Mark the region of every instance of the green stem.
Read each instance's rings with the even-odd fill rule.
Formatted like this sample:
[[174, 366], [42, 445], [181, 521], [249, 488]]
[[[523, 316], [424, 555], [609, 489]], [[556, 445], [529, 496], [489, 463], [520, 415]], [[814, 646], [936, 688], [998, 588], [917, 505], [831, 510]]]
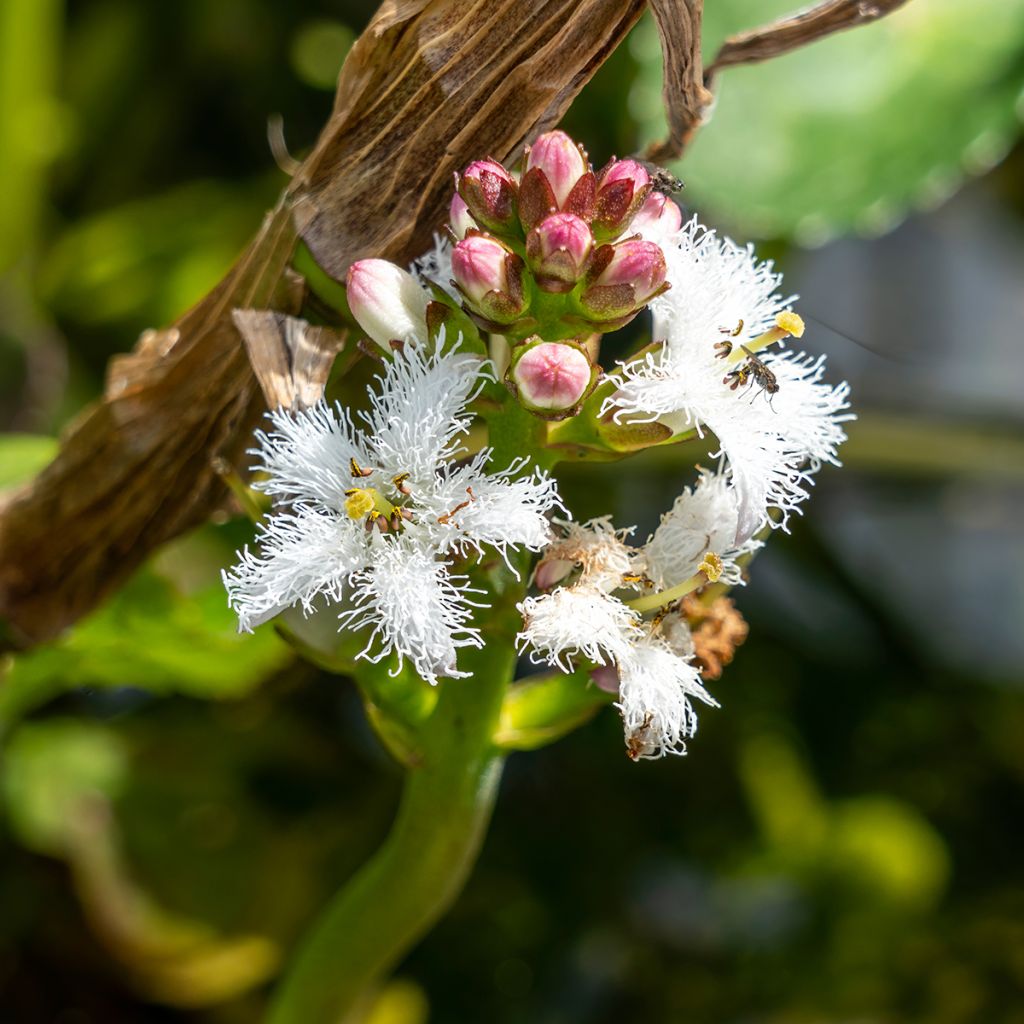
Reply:
[[422, 731], [422, 763], [409, 771], [399, 812], [388, 838], [376, 854], [332, 900], [300, 949], [272, 1003], [267, 1024], [334, 1024], [355, 1020], [369, 993], [410, 948], [434, 925], [458, 895], [478, 854], [493, 807], [503, 759], [493, 742], [505, 691], [515, 666], [512, 645], [499, 645], [498, 653], [474, 652], [463, 659], [472, 677], [444, 680], [437, 706]]

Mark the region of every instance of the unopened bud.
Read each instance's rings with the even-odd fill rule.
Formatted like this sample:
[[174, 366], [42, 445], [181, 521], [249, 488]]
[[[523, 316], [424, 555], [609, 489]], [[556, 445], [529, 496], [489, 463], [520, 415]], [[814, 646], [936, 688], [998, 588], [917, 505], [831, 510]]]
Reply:
[[518, 347], [506, 376], [506, 381], [526, 408], [540, 415], [559, 419], [572, 415], [596, 383], [597, 368], [592, 365], [584, 348], [574, 342], [545, 342], [540, 340]]
[[454, 193], [451, 204], [450, 203], [449, 222], [452, 232], [460, 241], [470, 229], [478, 228], [479, 226], [472, 216], [467, 205], [458, 193]]
[[596, 180], [582, 148], [563, 132], [553, 131], [541, 135], [527, 153], [526, 167], [520, 187], [518, 213], [525, 229], [530, 230], [549, 214], [560, 211], [574, 214], [587, 221], [592, 216], [596, 185]]
[[393, 340], [405, 342], [424, 339], [426, 335], [426, 309], [431, 297], [410, 273], [387, 261], [379, 259], [367, 259], [356, 262], [349, 268], [346, 279], [348, 304], [353, 316], [369, 337], [380, 346], [390, 351], [389, 343]]
[[457, 181], [457, 189], [472, 216], [482, 227], [500, 233], [507, 232], [515, 227], [516, 215], [517, 184], [508, 171], [493, 159], [472, 162]]
[[666, 240], [680, 230], [682, 223], [682, 213], [677, 203], [657, 190], [649, 192], [643, 204], [632, 220], [630, 227], [631, 231], [639, 233], [645, 238], [658, 242]]
[[629, 239], [613, 246], [605, 245], [596, 251], [592, 263], [590, 283], [580, 297], [579, 305], [586, 316], [597, 322], [611, 321], [636, 312], [667, 287], [666, 281], [667, 269], [663, 252], [658, 245], [642, 239]]
[[614, 665], [599, 665], [592, 669], [589, 674], [592, 681], [599, 689], [611, 694], [618, 695], [620, 687], [620, 678], [618, 670]]
[[488, 320], [500, 324], [511, 324], [524, 313], [528, 303], [525, 297], [523, 283], [525, 268], [522, 259], [496, 239], [484, 234], [472, 233], [458, 243], [452, 252], [452, 269], [456, 285], [472, 310]]
[[590, 229], [582, 219], [567, 213], [556, 213], [545, 218], [527, 235], [526, 248], [527, 260], [540, 289], [551, 292], [569, 292], [577, 281], [582, 277], [593, 246], [593, 240]]
[[544, 591], [550, 589], [570, 574], [575, 567], [575, 562], [570, 560], [551, 558], [540, 562], [535, 570], [533, 582], [537, 589]]
[[649, 174], [642, 165], [632, 160], [614, 160], [604, 168], [598, 178], [592, 229], [598, 240], [608, 240], [618, 237], [629, 227], [634, 216], [643, 206], [652, 188]]

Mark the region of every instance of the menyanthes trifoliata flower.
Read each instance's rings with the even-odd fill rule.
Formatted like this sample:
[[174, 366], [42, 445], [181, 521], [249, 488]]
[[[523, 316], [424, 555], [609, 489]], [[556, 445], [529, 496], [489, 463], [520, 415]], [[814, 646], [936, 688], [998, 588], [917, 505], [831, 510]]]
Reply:
[[544, 551], [533, 582], [549, 592], [526, 598], [519, 606], [524, 620], [518, 643], [535, 659], [567, 672], [584, 661], [602, 669], [602, 687], [616, 687], [628, 754], [634, 759], [659, 757], [667, 753], [685, 753], [685, 741], [696, 731], [697, 717], [691, 700], [718, 705], [703, 686], [690, 627], [683, 604], [710, 582], [741, 583], [741, 560], [761, 545], [754, 539], [735, 546], [738, 496], [729, 475], [705, 472], [677, 500], [653, 536], [641, 548], [627, 544], [628, 531], [616, 531], [606, 517], [583, 524], [558, 522], [561, 532]]
[[665, 230], [667, 221], [662, 216], [648, 226], [652, 237], [664, 250], [670, 289], [652, 300], [654, 348], [638, 359], [622, 364], [617, 372], [618, 391], [607, 399], [603, 410], [621, 422], [659, 421], [676, 433], [707, 428], [717, 437], [739, 497], [736, 543], [742, 543], [769, 521], [768, 509], [779, 510], [782, 524], [806, 497], [811, 478], [823, 462], [836, 462], [837, 447], [846, 437], [840, 424], [847, 419], [847, 384], [831, 387], [822, 381], [823, 359], [771, 348], [787, 336], [803, 334], [803, 321], [789, 310], [792, 301], [777, 293], [781, 278], [768, 263], [758, 263], [751, 248], [742, 248], [693, 221], [674, 233]]
[[322, 402], [305, 412], [270, 412], [273, 430], [258, 434], [257, 469], [267, 475], [254, 486], [276, 499], [277, 508], [262, 525], [257, 554], [246, 549], [224, 580], [242, 630], [249, 630], [293, 605], [311, 613], [320, 598], [338, 605], [340, 626], [372, 631], [361, 656], [375, 662], [392, 653], [410, 660], [423, 679], [460, 675], [456, 659], [458, 647], [483, 645], [469, 619], [480, 594], [452, 569], [453, 558], [478, 555], [489, 546], [506, 556], [516, 548], [540, 550], [551, 537], [547, 514], [560, 505], [554, 482], [539, 470], [524, 476], [525, 458], [489, 474], [490, 448], [463, 459], [459, 439], [470, 423], [465, 408], [488, 375], [479, 357], [451, 350], [431, 356], [412, 344], [393, 353], [357, 429], [346, 411]]

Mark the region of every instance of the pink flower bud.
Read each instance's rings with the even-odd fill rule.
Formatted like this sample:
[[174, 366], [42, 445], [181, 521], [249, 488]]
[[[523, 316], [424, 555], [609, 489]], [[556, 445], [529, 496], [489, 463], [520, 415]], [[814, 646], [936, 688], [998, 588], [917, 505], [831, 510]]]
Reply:
[[572, 342], [551, 342], [537, 341], [520, 347], [514, 355], [506, 380], [516, 393], [524, 406], [532, 411], [558, 419], [572, 414], [591, 389], [596, 379], [596, 371], [582, 346]]
[[651, 191], [637, 214], [633, 218], [630, 227], [632, 231], [639, 233], [645, 238], [660, 243], [678, 231], [682, 225], [682, 214], [680, 208], [674, 201], [658, 191]]
[[430, 299], [429, 294], [410, 273], [387, 261], [379, 259], [365, 259], [352, 264], [347, 273], [347, 298], [352, 315], [370, 338], [387, 350], [390, 340], [411, 341], [426, 338], [426, 309]]
[[593, 240], [590, 229], [583, 220], [569, 213], [557, 213], [548, 216], [528, 234], [526, 242], [527, 261], [540, 288], [550, 292], [569, 292], [583, 274], [593, 246]]
[[534, 574], [533, 583], [538, 590], [548, 590], [565, 578], [574, 570], [576, 563], [570, 560], [558, 559], [544, 559], [538, 564]]
[[559, 211], [571, 213], [587, 221], [592, 217], [596, 184], [596, 180], [582, 149], [563, 132], [553, 131], [540, 136], [527, 153], [526, 166], [519, 191], [518, 213], [524, 228], [528, 231], [550, 214]]
[[613, 665], [600, 665], [591, 670], [589, 674], [593, 683], [600, 689], [611, 694], [619, 694], [620, 680], [618, 669]]
[[516, 203], [518, 187], [514, 179], [502, 165], [491, 159], [471, 163], [457, 181], [457, 189], [475, 220], [484, 228], [501, 233], [514, 228], [516, 220]]
[[521, 258], [496, 239], [482, 233], [471, 233], [456, 245], [452, 254], [452, 269], [456, 285], [465, 298], [469, 307], [486, 319], [498, 324], [510, 324], [520, 317], [528, 304], [524, 295], [523, 281], [525, 266]]
[[579, 146], [563, 131], [553, 131], [541, 135], [529, 150], [526, 165], [526, 171], [537, 168], [543, 172], [551, 188], [559, 208], [563, 209], [570, 192], [579, 180], [588, 170], [587, 161]]
[[598, 322], [614, 320], [636, 312], [667, 287], [666, 280], [667, 269], [663, 252], [654, 242], [638, 239], [629, 239], [614, 245], [605, 245], [595, 252], [590, 271], [591, 277], [589, 285], [580, 297], [580, 306], [587, 316]]
[[467, 205], [458, 193], [454, 193], [451, 203], [449, 215], [450, 228], [458, 239], [464, 238], [468, 230], [479, 226], [472, 216]]
[[602, 171], [597, 181], [597, 189], [592, 227], [596, 237], [602, 240], [618, 237], [630, 224], [634, 216], [642, 207], [652, 188], [649, 174], [642, 165], [632, 160], [613, 160]]

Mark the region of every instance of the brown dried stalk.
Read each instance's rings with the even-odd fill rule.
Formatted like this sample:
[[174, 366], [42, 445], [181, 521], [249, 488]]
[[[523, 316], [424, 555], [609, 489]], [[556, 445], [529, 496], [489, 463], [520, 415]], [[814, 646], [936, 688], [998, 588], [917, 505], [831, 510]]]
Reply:
[[776, 57], [837, 32], [869, 23], [891, 13], [905, 4], [908, 0], [826, 0], [812, 7], [758, 29], [748, 31], [729, 38], [725, 41], [706, 73], [705, 84], [710, 84], [715, 74], [723, 68], [762, 61]]

